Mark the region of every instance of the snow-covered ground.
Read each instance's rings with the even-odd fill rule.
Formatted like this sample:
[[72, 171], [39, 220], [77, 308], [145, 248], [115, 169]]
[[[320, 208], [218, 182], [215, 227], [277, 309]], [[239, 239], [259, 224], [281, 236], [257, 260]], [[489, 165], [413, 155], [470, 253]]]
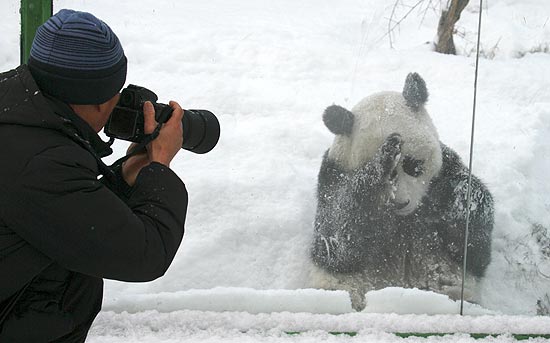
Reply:
[[[172, 166], [188, 186], [190, 197], [185, 239], [168, 273], [157, 281], [140, 284], [107, 281], [103, 311], [92, 329], [90, 342], [138, 342], [221, 341], [234, 342], [393, 341], [400, 339], [384, 332], [393, 330], [447, 332], [550, 332], [549, 319], [524, 317], [536, 314], [536, 302], [550, 292], [550, 184], [546, 174], [550, 166], [550, 4], [547, 0], [487, 0], [483, 17], [473, 172], [487, 183], [496, 200], [496, 225], [493, 237], [493, 258], [483, 288], [483, 307], [466, 305], [465, 313], [491, 316], [458, 318], [458, 304], [438, 295], [413, 290], [391, 289], [369, 293], [367, 312], [449, 314], [441, 316], [352, 313], [346, 293], [308, 289], [308, 248], [312, 235], [316, 180], [322, 154], [332, 142], [332, 134], [324, 127], [320, 116], [325, 107], [334, 103], [350, 108], [367, 94], [383, 90], [401, 90], [406, 74], [416, 70], [426, 81], [431, 95], [427, 106], [442, 139], [468, 162], [475, 60], [474, 54], [479, 4], [472, 0], [458, 23], [456, 41], [459, 56], [436, 55], [432, 49], [439, 13], [427, 0], [408, 13], [417, 0], [395, 1], [373, 0], [318, 0], [160, 1], [54, 0], [54, 12], [63, 7], [89, 11], [106, 21], [120, 37], [129, 61], [128, 82], [145, 86], [157, 92], [162, 102], [177, 99], [184, 108], [206, 108], [217, 114], [223, 131], [217, 147], [205, 156], [182, 151]], [[0, 6], [4, 19], [0, 23], [0, 70], [18, 66], [18, 0], [3, 0]], [[459, 335], [428, 339], [432, 341], [470, 341], [469, 336]], [[360, 330], [359, 336], [332, 336], [325, 331]], [[406, 16], [388, 37], [389, 17], [396, 21]], [[126, 143], [116, 143], [113, 160], [125, 151]], [[312, 330], [307, 334], [288, 336], [282, 332]], [[511, 341], [511, 336], [501, 336], [498, 341]]]
[[[432, 336], [428, 338], [410, 337], [406, 342], [514, 342], [511, 333], [519, 333], [528, 332], [536, 335], [547, 333], [550, 322], [549, 317], [491, 316], [476, 317], [452, 315], [409, 315], [352, 313], [340, 315], [295, 313], [275, 313], [253, 314], [242, 312], [226, 312], [182, 311], [166, 313], [160, 313], [156, 311], [148, 311], [135, 314], [105, 312], [100, 314], [93, 329], [91, 342], [100, 343], [123, 342], [123, 338], [128, 342], [298, 342], [390, 342], [405, 341], [392, 333], [433, 333], [449, 334], [442, 337]], [[499, 337], [479, 340], [470, 337], [467, 333], [483, 333], [491, 332]], [[330, 333], [357, 333], [355, 337], [347, 335], [334, 335]], [[543, 342], [543, 338], [535, 338], [530, 342]]]

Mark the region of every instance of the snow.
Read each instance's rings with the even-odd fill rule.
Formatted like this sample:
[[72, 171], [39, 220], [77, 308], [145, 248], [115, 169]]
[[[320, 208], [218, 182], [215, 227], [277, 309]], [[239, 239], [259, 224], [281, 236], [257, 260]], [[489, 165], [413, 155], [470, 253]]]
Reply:
[[[156, 311], [147, 311], [134, 314], [125, 313], [101, 312], [91, 332], [93, 338], [90, 342], [122, 342], [122, 338], [134, 342], [292, 342], [317, 342], [321, 341], [336, 342], [389, 342], [404, 341], [392, 333], [456, 333], [440, 337], [432, 337], [425, 339], [412, 337], [406, 340], [414, 342], [512, 342], [511, 333], [521, 333], [544, 334], [547, 330], [550, 321], [548, 317], [492, 316], [475, 317], [452, 315], [408, 315], [351, 313], [340, 315], [297, 313], [269, 313], [256, 315], [243, 312], [225, 312], [181, 311], [166, 313], [160, 313]], [[499, 338], [490, 338], [475, 340], [465, 333], [488, 333], [496, 334]], [[344, 335], [331, 335], [330, 333], [358, 333], [355, 337]], [[531, 342], [543, 342], [539, 337]], [[302, 333], [298, 335], [288, 335], [296, 332]]]
[[223, 311], [255, 313], [286, 312], [326, 313], [339, 314], [352, 312], [351, 303], [346, 291], [327, 291], [315, 289], [285, 290], [258, 290], [247, 288], [231, 288], [217, 287], [209, 290], [192, 290], [167, 293], [146, 294], [122, 296], [116, 299], [112, 299], [103, 305], [103, 309], [107, 311], [121, 312], [125, 311], [133, 313], [145, 310], [155, 310], [163, 312], [169, 312], [183, 309], [203, 311]]
[[[394, 1], [318, 0], [160, 1], [54, 0], [54, 12], [63, 7], [89, 11], [106, 21], [120, 37], [129, 61], [128, 81], [155, 90], [162, 102], [177, 99], [184, 108], [206, 108], [219, 116], [222, 137], [214, 150], [202, 156], [182, 151], [171, 166], [186, 183], [190, 197], [185, 239], [167, 275], [151, 283], [106, 282], [104, 307], [91, 332], [89, 342], [231, 342], [398, 341], [391, 331], [526, 333], [550, 333], [549, 318], [536, 317], [536, 302], [550, 291], [550, 255], [541, 244], [550, 234], [550, 184], [545, 176], [550, 166], [550, 53], [550, 6], [547, 0], [493, 0], [485, 2], [482, 20], [482, 57], [480, 62], [473, 170], [492, 191], [496, 204], [493, 258], [483, 285], [481, 306], [467, 305], [465, 318], [456, 315], [459, 304], [440, 295], [416, 290], [389, 289], [368, 293], [367, 313], [352, 313], [345, 293], [310, 289], [308, 252], [315, 209], [315, 187], [322, 154], [330, 145], [333, 137], [320, 120], [323, 109], [334, 103], [350, 108], [366, 95], [383, 90], [401, 90], [407, 73], [417, 71], [426, 81], [430, 96], [427, 107], [442, 140], [468, 161], [475, 61], [474, 52], [479, 5], [471, 2], [459, 21], [455, 40], [459, 56], [434, 54], [430, 43], [435, 35], [439, 12], [423, 5], [412, 11], [391, 33], [391, 48], [387, 25]], [[1, 1], [0, 70], [6, 70], [19, 65], [18, 0]], [[469, 336], [458, 334], [423, 341], [473, 341]], [[117, 141], [110, 163], [125, 152], [127, 143]], [[329, 335], [330, 331], [360, 331], [356, 337]], [[410, 7], [397, 6], [393, 19], [404, 17]], [[513, 337], [506, 335], [484, 340], [508, 343]], [[289, 336], [283, 332], [304, 330], [308, 333]], [[533, 227], [541, 227], [542, 236], [533, 235]], [[418, 1], [404, 0], [410, 6]]]
[[[330, 291], [315, 289], [283, 290], [259, 290], [248, 288], [235, 288], [216, 287], [208, 290], [190, 290], [166, 293], [122, 295], [117, 298], [107, 299], [103, 306], [103, 310], [119, 313], [123, 312], [136, 313], [140, 311], [155, 310], [162, 312], [169, 312], [184, 309], [198, 311], [216, 311], [245, 312], [255, 314], [260, 313], [283, 312], [323, 314], [342, 314], [352, 312], [351, 302], [347, 292], [343, 291]], [[362, 312], [369, 313], [425, 314], [455, 314], [460, 312], [460, 302], [451, 300], [447, 296], [429, 291], [396, 287], [390, 287], [367, 293], [367, 308]], [[497, 314], [476, 304], [466, 303], [464, 308], [465, 314], [472, 315]]]

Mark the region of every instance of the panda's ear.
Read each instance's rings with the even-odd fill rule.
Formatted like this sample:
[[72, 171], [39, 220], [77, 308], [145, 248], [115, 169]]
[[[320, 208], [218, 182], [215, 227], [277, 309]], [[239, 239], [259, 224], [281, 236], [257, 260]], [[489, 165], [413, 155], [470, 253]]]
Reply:
[[402, 94], [406, 101], [408, 106], [412, 108], [416, 112], [420, 106], [425, 104], [428, 98], [428, 91], [425, 82], [419, 74], [415, 73], [409, 73], [407, 76]]
[[351, 134], [353, 126], [354, 118], [353, 113], [346, 109], [340, 106], [336, 105], [331, 105], [324, 110], [323, 117], [323, 121], [329, 130], [336, 135], [347, 135]]

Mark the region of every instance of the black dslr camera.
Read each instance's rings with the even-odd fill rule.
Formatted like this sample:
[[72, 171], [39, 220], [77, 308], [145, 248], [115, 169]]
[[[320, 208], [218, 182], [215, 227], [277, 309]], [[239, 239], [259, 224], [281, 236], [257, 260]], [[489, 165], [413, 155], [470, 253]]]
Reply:
[[[122, 90], [120, 98], [115, 108], [109, 118], [104, 130], [105, 134], [110, 137], [139, 143], [148, 135], [144, 133], [144, 120], [143, 105], [146, 101], [150, 101], [154, 105], [156, 121], [160, 124], [167, 121], [171, 116], [173, 110], [170, 106], [161, 103], [157, 103], [158, 98], [156, 94], [147, 88], [134, 85], [130, 85]], [[211, 111], [194, 109], [192, 110], [185, 110], [182, 121], [183, 131], [183, 141], [182, 148], [198, 154], [206, 153], [213, 149], [219, 140], [220, 130], [220, 125], [215, 115]]]

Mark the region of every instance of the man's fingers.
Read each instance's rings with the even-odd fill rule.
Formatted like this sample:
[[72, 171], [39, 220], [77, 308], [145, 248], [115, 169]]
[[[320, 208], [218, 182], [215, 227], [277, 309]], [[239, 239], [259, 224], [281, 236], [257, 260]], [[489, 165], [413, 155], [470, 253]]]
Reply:
[[181, 122], [181, 121], [183, 117], [183, 110], [179, 104], [175, 101], [170, 101], [169, 104], [172, 109], [173, 109], [172, 116], [170, 119], [171, 120], [177, 121]]
[[144, 104], [143, 108], [144, 116], [144, 131], [147, 135], [153, 132], [157, 124], [157, 123], [155, 119], [155, 110], [152, 103], [150, 101], [146, 101]]
[[137, 143], [131, 143], [127, 149], [126, 153], [128, 154], [134, 150], [132, 149], [136, 148], [134, 147], [137, 146]]

